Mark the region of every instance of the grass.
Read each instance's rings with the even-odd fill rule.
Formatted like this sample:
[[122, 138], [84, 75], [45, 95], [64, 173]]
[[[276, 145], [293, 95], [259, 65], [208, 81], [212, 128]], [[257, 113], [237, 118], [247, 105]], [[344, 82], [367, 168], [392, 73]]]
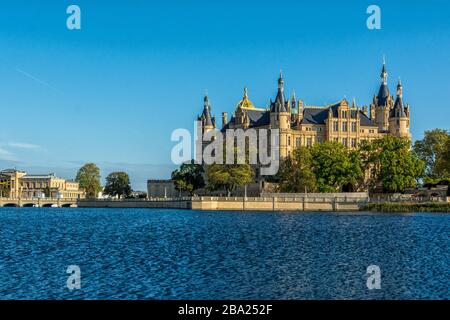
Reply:
[[378, 212], [439, 212], [450, 212], [450, 203], [440, 202], [426, 202], [422, 203], [402, 202], [386, 202], [384, 203], [370, 203], [365, 205], [361, 210], [365, 211]]

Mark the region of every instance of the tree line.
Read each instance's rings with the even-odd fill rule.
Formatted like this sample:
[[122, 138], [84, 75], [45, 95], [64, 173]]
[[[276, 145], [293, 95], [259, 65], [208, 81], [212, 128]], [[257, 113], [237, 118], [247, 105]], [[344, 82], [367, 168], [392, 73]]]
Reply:
[[131, 196], [132, 190], [129, 176], [126, 172], [120, 171], [110, 173], [106, 178], [106, 183], [103, 189], [101, 182], [100, 168], [95, 163], [87, 163], [78, 170], [75, 181], [79, 183], [80, 188], [85, 190], [87, 198], [97, 198], [99, 193], [103, 190], [103, 193], [112, 197], [127, 198]]
[[[278, 173], [266, 180], [277, 184], [278, 191], [294, 193], [303, 192], [335, 192], [365, 190], [389, 193], [403, 192], [408, 188], [414, 188], [420, 185], [430, 186], [440, 183], [448, 183], [450, 179], [450, 134], [447, 130], [435, 129], [430, 131], [426, 131], [423, 139], [416, 141], [413, 146], [408, 139], [400, 138], [389, 135], [370, 141], [364, 140], [357, 149], [349, 149], [339, 142], [329, 141], [316, 144], [311, 147], [299, 147], [281, 163]], [[246, 164], [216, 164], [204, 166], [192, 162], [184, 164], [171, 174], [177, 190], [193, 194], [197, 189], [205, 188], [210, 191], [219, 190], [225, 190], [228, 195], [239, 186], [243, 186], [252, 182], [255, 175], [253, 166]]]

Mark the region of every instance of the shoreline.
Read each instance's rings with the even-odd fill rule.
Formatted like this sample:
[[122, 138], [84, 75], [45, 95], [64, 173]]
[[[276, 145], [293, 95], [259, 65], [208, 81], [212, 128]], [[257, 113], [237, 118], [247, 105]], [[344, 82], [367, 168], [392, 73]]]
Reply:
[[192, 197], [168, 199], [136, 200], [127, 199], [125, 200], [82, 200], [78, 202], [78, 207], [85, 208], [139, 208], [178, 209], [208, 211], [233, 211], [292, 212], [366, 212], [393, 213], [412, 213], [419, 212], [450, 213], [450, 202], [370, 202], [369, 198], [353, 197], [335, 197], [325, 196], [319, 197], [315, 196], [313, 197], [251, 197], [247, 198], [241, 197], [230, 197], [226, 198], [214, 197]]

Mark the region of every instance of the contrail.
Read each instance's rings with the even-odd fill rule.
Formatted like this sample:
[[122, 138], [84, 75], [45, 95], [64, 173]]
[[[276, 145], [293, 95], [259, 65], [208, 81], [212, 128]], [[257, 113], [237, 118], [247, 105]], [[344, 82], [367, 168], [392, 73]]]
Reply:
[[46, 82], [41, 80], [26, 72], [18, 68], [16, 68], [16, 71], [33, 80], [39, 83], [40, 84], [45, 86], [61, 94], [63, 94], [64, 93]]

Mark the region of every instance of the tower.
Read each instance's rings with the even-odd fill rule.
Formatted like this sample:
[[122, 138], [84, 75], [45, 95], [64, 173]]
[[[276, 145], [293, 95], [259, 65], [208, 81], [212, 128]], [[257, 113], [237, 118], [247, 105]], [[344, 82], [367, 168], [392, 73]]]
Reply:
[[389, 133], [394, 136], [406, 138], [411, 139], [410, 129], [409, 108], [408, 106], [404, 106], [403, 99], [403, 89], [402, 84], [399, 78], [397, 87], [396, 98], [394, 106], [390, 111], [389, 122]]
[[211, 106], [209, 102], [209, 99], [207, 95], [205, 95], [204, 100], [204, 105], [202, 114], [198, 117], [198, 121], [201, 121], [203, 130], [202, 134], [204, 134], [207, 132], [216, 128], [215, 119], [216, 118], [211, 116]]
[[[374, 96], [373, 101], [371, 105], [371, 115], [375, 114], [375, 121], [378, 126], [379, 132], [388, 132], [389, 128], [389, 114], [390, 110], [393, 106], [393, 100], [390, 94], [387, 81], [388, 75], [385, 62], [384, 60], [380, 77], [381, 77], [381, 83], [379, 91], [377, 96]], [[374, 108], [375, 112], [372, 111]]]
[[280, 75], [278, 81], [278, 90], [277, 95], [274, 102], [271, 102], [270, 109], [270, 127], [273, 129], [279, 129], [279, 140], [280, 158], [286, 158], [290, 153], [291, 145], [290, 128], [291, 130], [290, 124], [291, 122], [289, 108], [290, 110], [289, 101], [286, 101], [284, 93], [284, 81], [283, 76], [280, 70]]

